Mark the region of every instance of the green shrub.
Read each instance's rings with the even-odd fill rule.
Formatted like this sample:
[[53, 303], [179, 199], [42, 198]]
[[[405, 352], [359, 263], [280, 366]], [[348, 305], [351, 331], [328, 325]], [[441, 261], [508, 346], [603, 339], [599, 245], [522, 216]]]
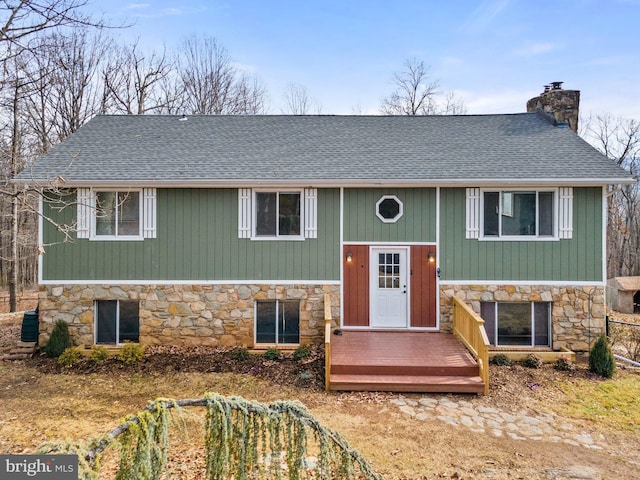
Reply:
[[280, 357], [280, 353], [277, 349], [272, 347], [273, 348], [269, 348], [264, 352], [263, 357], [268, 360], [278, 360]]
[[511, 361], [506, 355], [502, 354], [497, 354], [491, 358], [490, 363], [499, 366], [510, 366], [512, 362]]
[[126, 364], [131, 364], [139, 362], [143, 359], [144, 355], [145, 348], [143, 345], [134, 343], [126, 343], [121, 349], [119, 353], [117, 358], [121, 361]]
[[554, 369], [561, 371], [573, 371], [575, 370], [575, 366], [568, 358], [564, 357], [560, 357], [555, 361], [554, 365]]
[[525, 367], [529, 368], [536, 369], [540, 368], [542, 366], [543, 362], [542, 358], [537, 355], [533, 354], [529, 354], [524, 360], [522, 363]]
[[89, 356], [89, 360], [96, 363], [104, 361], [108, 358], [108, 352], [107, 348], [101, 345], [94, 345]]
[[293, 355], [293, 359], [296, 360], [300, 360], [309, 357], [311, 353], [311, 347], [308, 345], [301, 345], [294, 351]]
[[65, 367], [70, 367], [74, 365], [79, 362], [82, 357], [82, 353], [80, 351], [76, 346], [67, 348], [58, 356], [57, 361], [59, 364]]
[[248, 360], [250, 355], [248, 349], [243, 347], [237, 347], [239, 348], [234, 348], [231, 353], [231, 356], [234, 360], [239, 361], [244, 361]]
[[68, 324], [63, 320], [57, 320], [52, 331], [50, 338], [44, 348], [46, 356], [53, 358], [59, 357], [70, 345], [70, 338]]
[[606, 378], [612, 377], [615, 372], [616, 367], [615, 363], [615, 359], [612, 352], [607, 338], [605, 334], [602, 334], [596, 341], [590, 351], [589, 358], [589, 370], [594, 373]]

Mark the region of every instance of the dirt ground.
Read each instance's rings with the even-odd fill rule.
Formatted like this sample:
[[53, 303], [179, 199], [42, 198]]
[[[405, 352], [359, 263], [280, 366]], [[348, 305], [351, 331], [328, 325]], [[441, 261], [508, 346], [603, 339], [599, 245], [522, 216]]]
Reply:
[[[445, 478], [468, 479], [640, 479], [640, 428], [612, 429], [605, 421], [566, 418], [586, 433], [606, 439], [607, 449], [591, 450], [562, 443], [528, 440], [524, 441], [475, 432], [462, 426], [454, 427], [434, 418], [420, 421], [403, 413], [389, 401], [398, 394], [380, 393], [328, 393], [323, 391], [323, 359], [321, 350], [315, 350], [309, 358], [299, 361], [288, 358], [271, 362], [255, 354], [245, 361], [235, 360], [229, 351], [206, 349], [181, 350], [156, 348], [150, 350], [141, 363], [129, 367], [114, 359], [98, 365], [85, 363], [73, 368], [62, 368], [52, 360], [39, 357], [25, 361], [0, 363], [0, 453], [31, 453], [41, 442], [65, 439], [85, 439], [105, 432], [117, 425], [126, 414], [139, 411], [153, 398], [197, 398], [209, 390], [225, 395], [237, 395], [264, 402], [288, 399], [298, 399], [325, 425], [338, 431], [388, 479], [432, 479]], [[464, 399], [478, 406], [494, 407], [512, 413], [519, 412], [565, 414], [569, 399], [560, 386], [566, 383], [603, 382], [587, 372], [583, 364], [573, 372], [559, 372], [548, 366], [538, 370], [515, 366], [490, 368], [491, 390], [489, 396], [447, 395], [453, 399]], [[198, 435], [192, 434], [178, 446], [179, 452], [173, 462], [174, 478], [195, 479], [203, 477], [196, 469], [201, 460]], [[0, 352], [19, 337], [19, 324], [0, 316]], [[639, 374], [621, 370], [616, 375], [620, 378]], [[418, 400], [421, 395], [409, 394], [408, 398]]]

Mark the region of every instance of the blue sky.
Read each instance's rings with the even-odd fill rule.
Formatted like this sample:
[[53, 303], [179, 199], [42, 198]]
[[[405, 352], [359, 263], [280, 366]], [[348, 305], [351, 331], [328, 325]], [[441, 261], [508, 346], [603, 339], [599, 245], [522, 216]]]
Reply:
[[540, 93], [544, 85], [552, 81], [565, 81], [564, 88], [581, 90], [581, 113], [609, 113], [617, 117], [640, 119], [640, 0], [557, 0], [544, 2], [527, 0], [447, 0], [327, 1], [215, 0], [89, 0], [92, 8], [114, 22], [127, 21], [133, 24], [130, 28], [113, 32], [121, 41], [131, 41], [139, 37], [141, 45], [152, 47], [174, 47], [186, 36], [193, 34], [214, 36], [225, 46], [238, 66], [258, 76], [269, 92], [269, 113], [281, 113], [284, 89], [291, 82], [305, 86], [326, 114], [377, 113], [381, 98], [393, 91], [391, 78], [407, 58], [415, 57], [430, 65], [433, 78], [438, 80], [442, 91], [455, 91], [465, 102], [469, 114], [523, 112], [528, 99]]

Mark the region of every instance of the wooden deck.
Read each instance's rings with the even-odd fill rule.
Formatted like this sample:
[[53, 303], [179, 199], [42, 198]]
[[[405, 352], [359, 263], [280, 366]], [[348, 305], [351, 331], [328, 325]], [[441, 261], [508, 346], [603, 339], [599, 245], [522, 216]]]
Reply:
[[460, 341], [453, 334], [409, 331], [353, 331], [343, 330], [341, 335], [331, 335], [330, 366], [329, 389], [335, 390], [398, 391], [402, 392], [483, 393], [484, 383], [480, 376], [478, 364]]

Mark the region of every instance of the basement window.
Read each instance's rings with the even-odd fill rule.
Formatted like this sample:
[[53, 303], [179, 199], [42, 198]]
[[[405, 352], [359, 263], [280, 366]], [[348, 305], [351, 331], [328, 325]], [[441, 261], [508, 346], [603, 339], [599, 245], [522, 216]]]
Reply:
[[139, 342], [139, 301], [103, 300], [96, 300], [95, 305], [95, 344], [108, 344], [117, 345], [126, 342]]
[[512, 346], [517, 347], [550, 347], [551, 302], [481, 302], [481, 316], [485, 322], [485, 329], [491, 345], [498, 347]]
[[271, 301], [257, 301], [255, 304], [255, 336], [256, 344], [277, 345], [298, 345], [300, 341], [300, 302], [297, 300], [275, 300]]

